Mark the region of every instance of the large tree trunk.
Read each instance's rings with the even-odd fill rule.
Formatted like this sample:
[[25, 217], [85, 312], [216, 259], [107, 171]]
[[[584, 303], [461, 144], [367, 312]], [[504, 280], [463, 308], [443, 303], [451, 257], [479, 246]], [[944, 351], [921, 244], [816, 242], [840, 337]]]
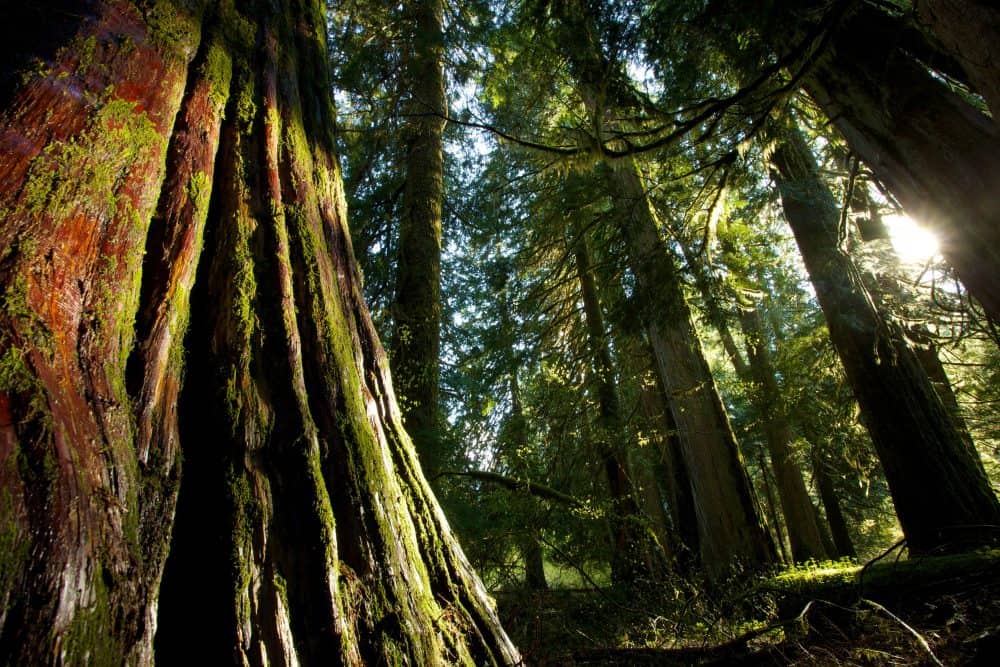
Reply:
[[774, 545], [762, 523], [740, 450], [703, 352], [674, 262], [660, 236], [657, 221], [648, 201], [634, 162], [626, 162], [607, 172], [617, 205], [630, 268], [636, 280], [636, 302], [642, 304], [642, 317], [674, 422], [692, 488], [699, 526], [699, 542], [703, 564], [711, 576], [719, 575], [737, 562], [750, 567], [758, 567], [772, 562], [776, 556]]
[[990, 109], [994, 121], [1000, 120], [1000, 11], [995, 3], [978, 0], [916, 0], [914, 4], [920, 21], [931, 30], [949, 53], [960, 63], [974, 89], [982, 95]]
[[839, 213], [836, 202], [819, 175], [817, 164], [800, 133], [789, 129], [772, 156], [786, 217], [795, 237], [828, 324], [833, 344], [841, 359], [886, 474], [897, 514], [911, 550], [915, 552], [990, 542], [996, 538], [996, 526], [1000, 525], [1000, 507], [977, 456], [965, 443], [897, 323], [886, 321], [874, 305], [853, 262], [838, 246]]
[[407, 431], [415, 442], [423, 467], [431, 478], [441, 469], [442, 457], [438, 418], [441, 301], [440, 296], [441, 222], [444, 168], [443, 159], [443, 132], [445, 124], [446, 96], [442, 62], [444, 53], [442, 0], [422, 0], [407, 4], [408, 23], [412, 29], [411, 53], [407, 54], [406, 71], [410, 97], [403, 131], [406, 147], [406, 176], [400, 221], [395, 300], [392, 311], [394, 322], [391, 353], [391, 365]]
[[[401, 423], [381, 349], [364, 304], [349, 238], [334, 142], [323, 3], [263, 2], [140, 3], [106, 0], [72, 3], [73, 35], [63, 44], [39, 44], [40, 53], [56, 54], [27, 76], [0, 117], [0, 249], [0, 360], [0, 468], [3, 563], [0, 572], [0, 662], [11, 664], [151, 664], [155, 642], [165, 660], [182, 657], [218, 663], [512, 664], [519, 659], [432, 497]], [[171, 588], [159, 605], [161, 573]]]
[[[879, 10], [866, 3], [847, 3], [853, 6], [835, 26], [827, 49], [808, 71], [803, 85], [847, 140], [852, 150], [872, 169], [876, 176], [885, 183], [908, 212], [936, 233], [943, 254], [971, 293], [995, 321], [1000, 318], [1000, 233], [1000, 127], [956, 94], [907, 53], [893, 34], [887, 32]], [[995, 40], [967, 40], [969, 48], [995, 49]], [[801, 37], [805, 30], [782, 32], [777, 42]], [[961, 3], [963, 15], [981, 4]], [[977, 22], [969, 17], [962, 25], [974, 30]], [[996, 80], [996, 67], [984, 62], [985, 68]], [[953, 39], [966, 40], [960, 30]], [[996, 11], [979, 8], [995, 17]], [[933, 2], [935, 8], [949, 3]]]

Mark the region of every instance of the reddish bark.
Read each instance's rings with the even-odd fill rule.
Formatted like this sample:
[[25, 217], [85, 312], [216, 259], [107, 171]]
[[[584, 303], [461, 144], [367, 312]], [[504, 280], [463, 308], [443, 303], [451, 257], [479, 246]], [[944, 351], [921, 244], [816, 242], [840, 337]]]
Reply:
[[[158, 625], [157, 652], [168, 661], [203, 651], [212, 663], [381, 662], [500, 664], [518, 659], [419, 471], [388, 380], [384, 355], [362, 299], [347, 228], [334, 142], [323, 3], [137, 2], [83, 0], [73, 6], [76, 26], [68, 43], [40, 45], [54, 55], [16, 85], [10, 106], [0, 111], [0, 291], [0, 600], [0, 662], [9, 664], [150, 664]], [[157, 612], [162, 573], [171, 581]]]

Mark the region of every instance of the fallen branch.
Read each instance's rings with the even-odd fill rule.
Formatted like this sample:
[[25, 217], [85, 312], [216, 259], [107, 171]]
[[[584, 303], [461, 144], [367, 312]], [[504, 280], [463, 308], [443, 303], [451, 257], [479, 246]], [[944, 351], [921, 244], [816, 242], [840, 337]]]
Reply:
[[936, 657], [927, 641], [919, 632], [881, 604], [868, 599], [863, 599], [862, 601], [879, 611], [883, 612], [898, 623], [911, 634], [914, 636], [919, 644], [932, 659], [934, 663], [940, 667], [944, 667], [943, 663]]

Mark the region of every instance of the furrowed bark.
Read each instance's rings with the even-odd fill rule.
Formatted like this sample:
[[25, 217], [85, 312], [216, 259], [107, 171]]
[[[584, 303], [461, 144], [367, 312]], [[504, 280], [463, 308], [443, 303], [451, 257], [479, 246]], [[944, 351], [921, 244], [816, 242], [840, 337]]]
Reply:
[[990, 486], [980, 461], [959, 433], [898, 324], [884, 320], [864, 286], [857, 269], [838, 245], [839, 213], [837, 204], [821, 179], [814, 158], [799, 131], [790, 128], [780, 140], [772, 159], [784, 209], [827, 321], [833, 344], [841, 359], [886, 474], [897, 513], [910, 549], [918, 553], [994, 542], [1000, 522], [1000, 505]]
[[382, 349], [362, 299], [334, 148], [323, 2], [164, 2], [80, 2], [77, 29], [69, 43], [18, 88], [0, 123], [0, 206], [3, 210], [0, 333], [0, 466], [3, 563], [0, 572], [0, 662], [16, 664], [152, 664], [153, 654], [166, 662], [195, 657], [217, 664], [515, 664], [519, 658], [504, 634], [484, 590], [464, 558], [421, 472], [395, 402]]
[[990, 110], [995, 123], [1000, 116], [1000, 11], [996, 6], [982, 0], [917, 0], [914, 4], [919, 19], [939, 40], [966, 72], [973, 88], [983, 96]]

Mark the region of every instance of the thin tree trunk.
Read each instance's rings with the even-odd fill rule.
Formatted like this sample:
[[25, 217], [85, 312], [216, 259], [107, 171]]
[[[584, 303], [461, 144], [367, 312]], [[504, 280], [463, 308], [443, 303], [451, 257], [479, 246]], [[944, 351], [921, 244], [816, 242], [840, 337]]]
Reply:
[[820, 530], [801, 470], [794, 457], [791, 447], [793, 436], [787, 413], [776, 378], [776, 374], [764, 336], [759, 313], [756, 309], [746, 309], [741, 315], [741, 322], [747, 346], [750, 374], [757, 399], [755, 403], [761, 409], [765, 438], [791, 546], [794, 562], [803, 562], [811, 559], [822, 560], [827, 557]]
[[605, 330], [604, 318], [585, 238], [581, 236], [575, 240], [574, 253], [592, 361], [592, 381], [596, 391], [600, 412], [599, 426], [596, 439], [597, 451], [605, 472], [612, 504], [612, 520], [613, 547], [611, 567], [614, 583], [632, 585], [642, 575], [650, 576], [651, 572], [643, 571], [644, 549], [638, 503], [633, 495], [632, 484], [616, 440], [622, 438], [625, 430], [615, 372]]
[[[908, 212], [936, 233], [942, 253], [993, 320], [1000, 320], [1000, 285], [995, 278], [1000, 272], [1000, 180], [1000, 127], [952, 91], [897, 45], [894, 35], [885, 32], [880, 10], [866, 3], [853, 3], [835, 25], [831, 42], [804, 78], [804, 86], [844, 136], [853, 151], [870, 167], [878, 179], [884, 182]], [[996, 40], [967, 39], [966, 34], [941, 15], [933, 27], [944, 31], [949, 40], [962, 42], [970, 48], [994, 49]], [[996, 13], [975, 2], [959, 3], [964, 19], [960, 25], [975, 33], [981, 27], [967, 12], [984, 11], [995, 19]], [[805, 32], [792, 30], [778, 36], [779, 42], [800, 37]], [[949, 2], [927, 2], [924, 10], [939, 9]], [[996, 67], [984, 64], [996, 82]], [[995, 20], [982, 30], [995, 29]]]
[[792, 562], [789, 556], [781, 520], [778, 511], [768, 474], [766, 462], [762, 454], [758, 455], [758, 464], [761, 470], [761, 478], [764, 491], [764, 495], [767, 511], [767, 515], [770, 519], [774, 532], [774, 537], [783, 562], [787, 563]]
[[616, 196], [629, 265], [636, 280], [636, 302], [643, 305], [641, 314], [655, 358], [657, 371], [664, 388], [691, 483], [698, 520], [702, 563], [711, 576], [718, 576], [738, 561], [751, 568], [766, 565], [776, 558], [774, 546], [761, 521], [749, 478], [726, 412], [704, 356], [673, 260], [659, 235], [658, 225], [632, 161], [617, 166], [607, 174]]
[[812, 458], [813, 464], [813, 473], [836, 549], [836, 556], [840, 558], [848, 557], [853, 558], [858, 555], [851, 539], [846, 520], [841, 509], [839, 499], [835, 490], [832, 477], [822, 456], [815, 446]]
[[38, 46], [55, 58], [25, 78], [0, 116], [0, 204], [6, 219], [0, 231], [0, 360], [0, 521], [4, 559], [0, 574], [0, 662], [7, 664], [152, 664], [155, 635], [158, 658], [246, 664], [307, 663], [515, 664], [519, 659], [429, 490], [399, 417], [381, 349], [364, 304], [348, 234], [334, 139], [323, 3], [145, 3], [106, 0], [75, 4], [69, 41]]
[[521, 536], [520, 547], [521, 554], [524, 561], [525, 573], [525, 588], [536, 591], [548, 589], [544, 566], [544, 553], [537, 529], [531, 529], [527, 536]]
[[801, 134], [791, 129], [779, 143], [772, 159], [785, 212], [827, 321], [832, 341], [842, 361], [888, 481], [898, 517], [911, 550], [917, 553], [943, 548], [988, 543], [994, 539], [1000, 522], [1000, 507], [977, 457], [968, 449], [898, 325], [884, 320], [864, 287], [856, 268], [838, 246], [839, 214], [837, 204], [819, 176], [817, 165]]
[[445, 124], [446, 102], [443, 68], [443, 0], [422, 0], [405, 5], [412, 13], [412, 41], [406, 64], [410, 101], [403, 131], [406, 145], [406, 177], [400, 221], [395, 300], [392, 311], [394, 322], [391, 353], [392, 375], [403, 413], [404, 424], [414, 441], [424, 469], [430, 478], [440, 470], [443, 456], [438, 430], [441, 303], [440, 299], [441, 213], [443, 190], [443, 132]]

